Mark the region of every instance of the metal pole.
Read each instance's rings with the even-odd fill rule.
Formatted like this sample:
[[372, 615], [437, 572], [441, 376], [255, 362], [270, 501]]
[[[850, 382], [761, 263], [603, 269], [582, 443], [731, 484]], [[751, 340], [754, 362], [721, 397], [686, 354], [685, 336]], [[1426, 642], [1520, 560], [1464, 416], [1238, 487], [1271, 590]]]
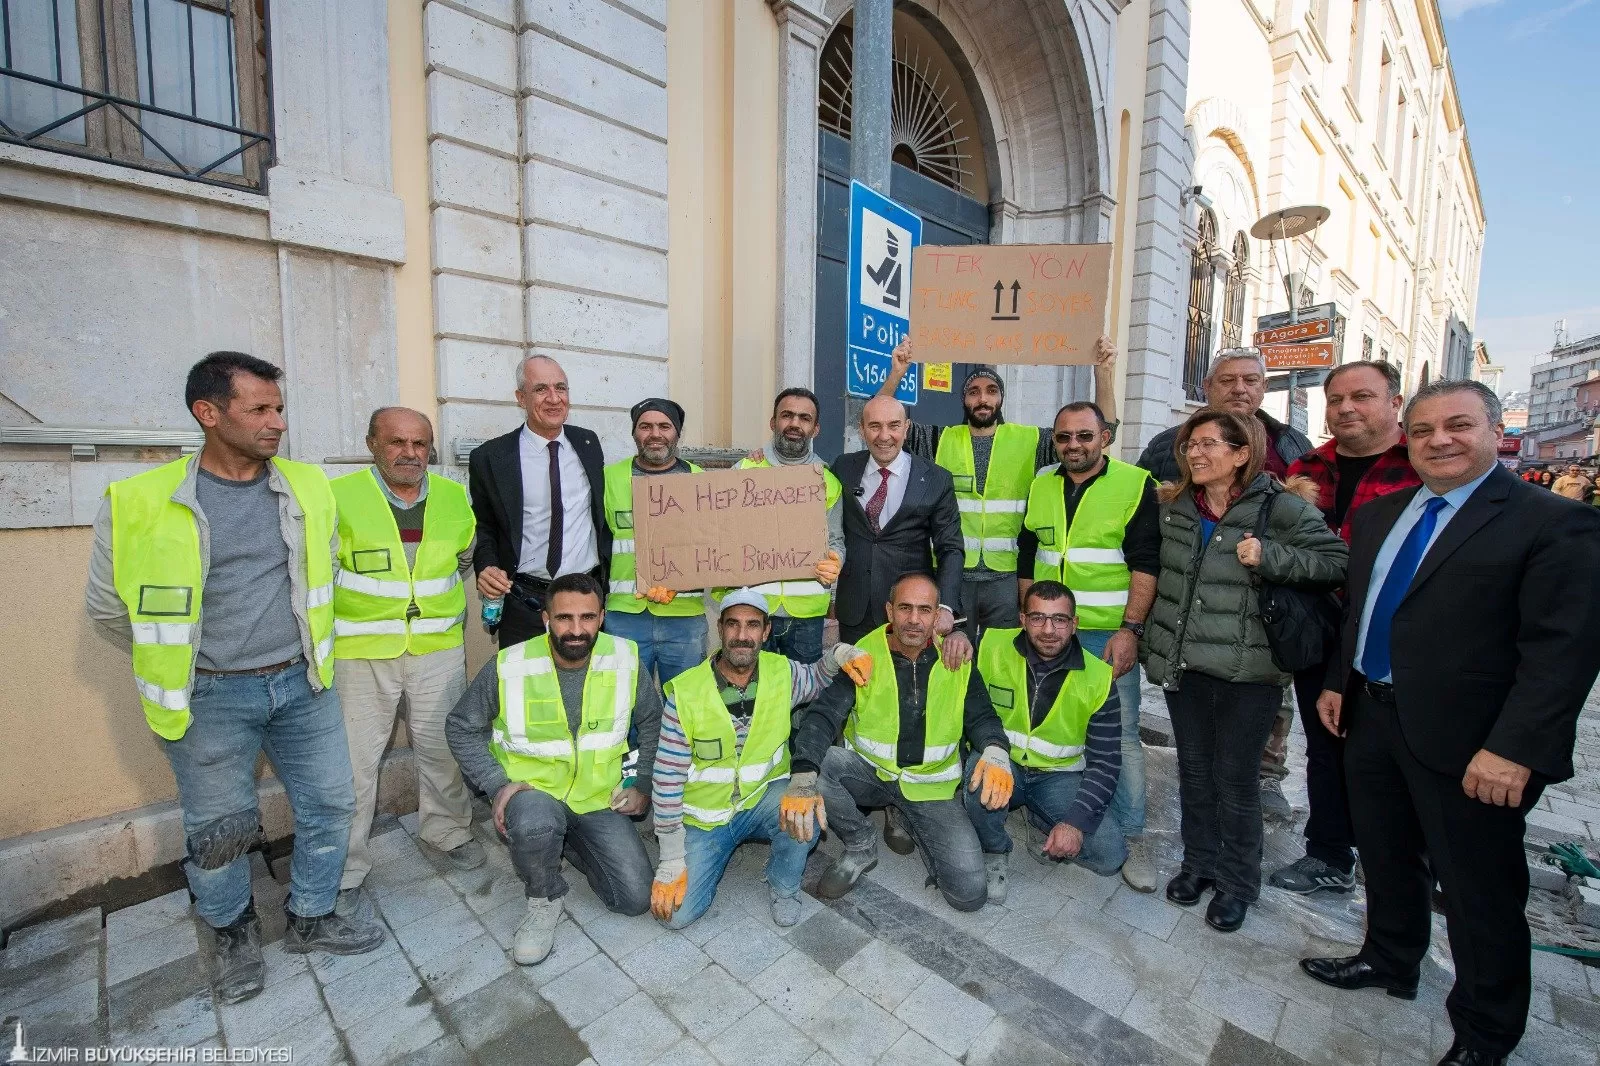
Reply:
[[[890, 197], [893, 30], [893, 0], [855, 0], [852, 31], [851, 177], [884, 196]], [[855, 450], [861, 446], [858, 429], [863, 400], [849, 396], [847, 388], [844, 397], [844, 449]]]
[[[1290, 425], [1305, 433], [1309, 421], [1308, 412], [1299, 421], [1301, 425], [1296, 425], [1295, 413], [1299, 374], [1297, 370], [1291, 369], [1288, 376], [1288, 403], [1286, 411]], [[1289, 308], [1289, 325], [1298, 324], [1298, 300], [1293, 286], [1294, 277], [1291, 271], [1284, 270], [1283, 275], [1283, 284], [1288, 296]], [[1284, 256], [1286, 266], [1292, 267], [1292, 246], [1287, 245], [1285, 220], [1280, 219], [1280, 241], [1286, 245]]]

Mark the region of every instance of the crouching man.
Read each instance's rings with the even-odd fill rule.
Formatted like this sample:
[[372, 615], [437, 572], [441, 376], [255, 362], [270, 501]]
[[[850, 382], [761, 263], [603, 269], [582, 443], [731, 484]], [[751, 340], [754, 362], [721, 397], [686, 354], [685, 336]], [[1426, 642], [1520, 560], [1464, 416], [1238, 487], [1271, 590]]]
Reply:
[[[1033, 857], [1041, 861], [1075, 861], [1103, 877], [1117, 874], [1128, 854], [1121, 828], [1106, 813], [1116, 791], [1121, 761], [1121, 709], [1110, 666], [1084, 649], [1076, 637], [1076, 599], [1061, 582], [1034, 581], [1023, 598], [1022, 629], [990, 629], [983, 636], [977, 662], [981, 676], [1010, 741], [1011, 772], [1016, 783], [1008, 808], [1024, 807], [1030, 823], [1046, 837]], [[1012, 843], [1006, 828], [1008, 807], [988, 808], [973, 791], [967, 791], [964, 802], [984, 851], [989, 902], [1004, 903], [1007, 893], [1006, 869]], [[968, 772], [978, 769], [977, 755], [969, 757]]]
[[[638, 832], [630, 819], [646, 810], [660, 724], [660, 702], [653, 682], [641, 673], [635, 643], [602, 632], [602, 590], [591, 576], [579, 573], [560, 576], [550, 583], [543, 618], [547, 633], [506, 648], [484, 666], [446, 722], [447, 741], [468, 780], [493, 798], [493, 822], [508, 842], [513, 865], [527, 892], [527, 915], [513, 939], [513, 959], [521, 965], [537, 964], [549, 955], [568, 885], [560, 873], [563, 857], [584, 876], [603, 903], [614, 912], [638, 916], [650, 907], [651, 866]], [[641, 773], [637, 783], [624, 789], [622, 771], [631, 726], [637, 729]]]

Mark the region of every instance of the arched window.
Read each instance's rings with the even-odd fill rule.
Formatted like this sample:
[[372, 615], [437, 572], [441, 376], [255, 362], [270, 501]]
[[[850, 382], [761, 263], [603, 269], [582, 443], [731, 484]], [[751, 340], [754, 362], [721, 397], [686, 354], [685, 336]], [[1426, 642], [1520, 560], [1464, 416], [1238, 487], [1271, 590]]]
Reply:
[[1243, 344], [1246, 303], [1246, 280], [1245, 273], [1248, 265], [1249, 245], [1247, 235], [1241, 231], [1235, 235], [1232, 248], [1232, 263], [1226, 277], [1220, 349], [1238, 347]]
[[1187, 328], [1183, 382], [1186, 395], [1191, 399], [1203, 401], [1205, 397], [1202, 384], [1208, 370], [1213, 332], [1214, 285], [1212, 260], [1216, 253], [1217, 222], [1212, 210], [1202, 208], [1199, 220], [1199, 234], [1191, 257], [1191, 284]]

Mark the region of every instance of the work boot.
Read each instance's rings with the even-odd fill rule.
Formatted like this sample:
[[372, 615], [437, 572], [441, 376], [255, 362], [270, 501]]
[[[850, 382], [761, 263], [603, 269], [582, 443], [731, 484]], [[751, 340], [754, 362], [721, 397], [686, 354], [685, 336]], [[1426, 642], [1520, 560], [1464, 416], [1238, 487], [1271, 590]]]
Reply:
[[801, 913], [801, 902], [797, 895], [780, 896], [776, 890], [772, 890], [771, 901], [771, 913], [774, 923], [780, 927], [792, 927], [799, 921]]
[[249, 999], [261, 992], [264, 986], [264, 971], [259, 920], [252, 902], [230, 926], [214, 929], [217, 967], [216, 996], [222, 1003], [233, 1004]]
[[1122, 878], [1129, 887], [1141, 893], [1153, 893], [1157, 887], [1157, 874], [1150, 857], [1148, 845], [1144, 836], [1141, 835], [1127, 838], [1127, 855], [1121, 870]]
[[1282, 790], [1279, 780], [1272, 777], [1262, 777], [1259, 783], [1262, 813], [1263, 818], [1290, 821], [1293, 815], [1292, 809]]
[[374, 921], [364, 921], [338, 914], [336, 910], [317, 917], [304, 917], [286, 909], [289, 920], [282, 948], [287, 953], [304, 954], [313, 951], [321, 951], [337, 955], [357, 955], [373, 951], [385, 941], [384, 927]]
[[335, 913], [358, 924], [372, 924], [376, 919], [371, 898], [362, 885], [347, 889], [341, 889], [336, 899]]
[[914, 850], [914, 841], [904, 822], [903, 817], [896, 807], [890, 806], [884, 809], [885, 821], [883, 835], [884, 841], [891, 851], [900, 855], [910, 855]]
[[984, 858], [986, 874], [987, 896], [988, 903], [999, 905], [1005, 903], [1008, 893], [1007, 872], [1009, 853], [985, 853]]
[[488, 860], [483, 846], [475, 840], [470, 839], [464, 843], [452, 849], [444, 850], [427, 845], [433, 851], [444, 858], [450, 867], [456, 871], [465, 872], [482, 867]]
[[527, 914], [515, 933], [512, 951], [513, 960], [520, 965], [535, 965], [547, 958], [553, 948], [554, 934], [563, 910], [560, 898], [538, 898], [530, 897], [527, 901]]
[[877, 861], [876, 845], [857, 850], [847, 848], [842, 855], [822, 876], [818, 884], [817, 895], [825, 899], [834, 899], [842, 897], [850, 891], [864, 874], [876, 867]]

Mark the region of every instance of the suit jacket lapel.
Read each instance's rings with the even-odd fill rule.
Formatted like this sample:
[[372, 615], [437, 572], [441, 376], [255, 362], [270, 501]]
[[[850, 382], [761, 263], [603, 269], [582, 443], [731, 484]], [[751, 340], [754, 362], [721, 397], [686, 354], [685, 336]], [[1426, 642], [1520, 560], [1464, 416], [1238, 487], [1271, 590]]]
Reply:
[[1498, 479], [1500, 471], [1496, 471], [1466, 501], [1458, 514], [1454, 516], [1437, 537], [1422, 560], [1406, 595], [1412, 595], [1432, 573], [1472, 535], [1498, 514], [1508, 494], [1506, 485]]
[[1376, 592], [1369, 588], [1373, 566], [1384, 542], [1417, 490], [1412, 488], [1383, 496], [1367, 505], [1376, 512], [1377, 521], [1370, 534], [1371, 550], [1358, 557], [1351, 555], [1352, 568], [1347, 577], [1346, 589], [1360, 590], [1359, 596], [1351, 595], [1349, 609], [1359, 618], [1367, 598]]

